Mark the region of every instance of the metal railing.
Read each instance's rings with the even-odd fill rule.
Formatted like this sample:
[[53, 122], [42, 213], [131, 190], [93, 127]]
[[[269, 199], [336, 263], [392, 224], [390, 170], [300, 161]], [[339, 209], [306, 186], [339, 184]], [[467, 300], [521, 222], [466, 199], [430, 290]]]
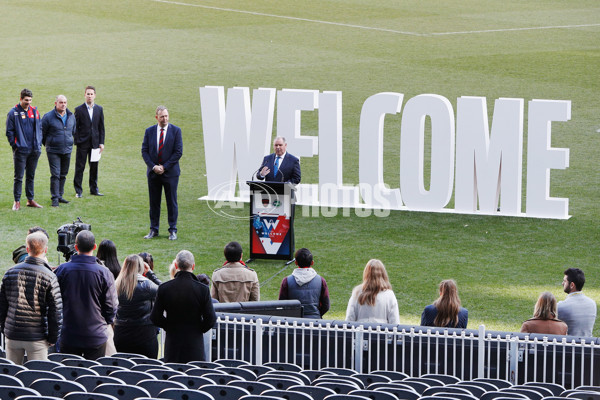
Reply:
[[478, 330], [466, 330], [370, 324], [364, 325], [342, 321], [314, 320], [221, 314], [211, 334], [210, 359], [241, 359], [259, 365], [269, 362], [281, 362], [297, 364], [304, 369], [320, 369], [325, 367], [348, 368], [365, 373], [377, 370], [391, 370], [403, 372], [411, 376], [438, 373], [452, 375], [464, 380], [479, 378], [491, 378], [504, 379], [516, 384], [533, 381], [558, 383], [568, 388], [584, 385], [600, 385], [600, 339], [592, 338], [584, 339], [566, 336], [546, 335], [531, 335], [503, 332], [487, 332], [482, 324]]

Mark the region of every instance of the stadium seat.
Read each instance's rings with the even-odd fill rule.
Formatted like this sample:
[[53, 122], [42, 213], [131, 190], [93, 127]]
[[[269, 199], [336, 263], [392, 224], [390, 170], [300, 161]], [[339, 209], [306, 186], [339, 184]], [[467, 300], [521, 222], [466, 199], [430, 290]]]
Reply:
[[537, 392], [543, 397], [547, 397], [554, 396], [554, 392], [548, 388], [546, 388], [540, 385], [531, 384], [529, 385], [514, 385], [510, 388], [515, 389], [524, 389], [533, 390]]
[[261, 395], [282, 398], [285, 400], [312, 400], [313, 398], [308, 394], [296, 391], [283, 391], [275, 389], [273, 389], [262, 392]]
[[478, 397], [476, 397], [471, 394], [464, 394], [448, 392], [441, 391], [433, 394], [433, 397], [444, 397], [448, 398], [449, 397], [455, 400], [478, 400]]
[[546, 397], [541, 400], [564, 400], [569, 399], [568, 397], [552, 396], [550, 397]]
[[346, 394], [352, 391], [362, 389], [354, 383], [349, 383], [351, 382], [346, 383], [339, 381], [341, 382], [321, 382], [315, 383], [315, 387], [323, 387], [331, 389], [337, 394]]
[[[28, 386], [28, 384], [24, 384], [21, 379], [15, 376], [7, 375], [0, 375], [0, 386], [10, 386], [21, 387]], [[21, 371], [18, 373], [23, 372], [28, 372], [26, 371]]]
[[44, 396], [51, 396], [56, 397], [63, 398], [67, 393], [74, 392], [86, 391], [85, 387], [78, 383], [71, 381], [62, 380], [54, 379], [38, 379], [33, 382], [30, 386], [31, 389], [35, 390]]
[[[583, 385], [575, 388], [576, 390], [585, 391], [600, 392], [600, 386], [595, 386]], [[543, 384], [541, 385], [545, 385], [547, 384]], [[564, 387], [563, 390], [564, 392]], [[537, 384], [536, 382], [535, 384]]]
[[238, 367], [227, 367], [221, 366], [216, 369], [217, 371], [224, 372], [231, 375], [238, 376], [245, 380], [250, 381], [254, 381], [257, 377], [255, 373], [249, 370], [240, 368]]
[[313, 386], [297, 385], [298, 386], [293, 386], [287, 389], [287, 391], [295, 391], [308, 394], [315, 400], [322, 400], [329, 395], [336, 394], [336, 392], [330, 388]]
[[61, 362], [65, 359], [69, 359], [73, 358], [78, 359], [85, 359], [85, 358], [79, 355], [70, 354], [64, 353], [52, 353], [48, 354], [48, 359], [52, 361]]
[[203, 361], [192, 361], [188, 363], [188, 364], [196, 367], [210, 369], [215, 369], [219, 367], [221, 367], [224, 365], [215, 362]]
[[267, 366], [261, 365], [263, 366], [251, 365], [243, 365], [238, 368], [246, 369], [251, 371], [258, 377], [270, 371], [275, 371], [275, 369]]
[[119, 400], [115, 397], [107, 394], [96, 393], [78, 392], [71, 392], [64, 397], [64, 400]]
[[334, 394], [336, 395], [331, 395], [326, 397], [324, 400], [371, 400], [367, 397], [347, 394]]
[[425, 390], [422, 394], [422, 396], [432, 396], [439, 392], [452, 393], [463, 394], [468, 395], [472, 395], [472, 393], [468, 390], [464, 388], [444, 386], [434, 386], [436, 387], [431, 387]]
[[476, 378], [472, 380], [475, 381], [491, 383], [499, 389], [511, 387], [512, 385], [509, 381], [501, 379], [485, 378]]
[[339, 382], [351, 384], [356, 385], [358, 389], [364, 389], [365, 386], [362, 380], [353, 376], [349, 376], [333, 375], [334, 376], [325, 375], [316, 379], [311, 383], [314, 385], [321, 382]]
[[261, 378], [265, 377], [269, 377], [269, 378], [273, 377], [290, 378], [298, 380], [300, 384], [310, 385], [312, 380], [301, 372], [297, 372], [280, 370], [279, 371], [275, 371], [270, 371], [265, 374], [261, 375]]
[[98, 374], [92, 369], [97, 367], [88, 368], [70, 366], [60, 366], [55, 368], [51, 371], [59, 374], [63, 376], [68, 380], [75, 380], [77, 377], [85, 375], [91, 375]]
[[148, 379], [150, 380], [143, 380], [138, 382], [137, 386], [141, 387], [149, 392], [151, 397], [157, 397], [160, 392], [166, 389], [173, 389], [177, 388], [182, 389], [190, 389], [183, 384], [179, 382], [166, 380], [154, 380]]
[[284, 370], [297, 372], [301, 372], [302, 368], [299, 366], [294, 364], [281, 362], [267, 362], [262, 365], [264, 365], [273, 368], [276, 370]]
[[416, 400], [421, 396], [417, 392], [411, 389], [406, 389], [394, 387], [387, 386], [381, 386], [383, 387], [378, 387], [372, 390], [380, 391], [393, 394], [400, 399], [407, 400]]
[[440, 387], [446, 385], [443, 381], [431, 378], [417, 377], [410, 377], [405, 379], [401, 382], [416, 382], [423, 383], [429, 386], [430, 387]]
[[140, 381], [150, 379], [156, 379], [156, 377], [149, 373], [138, 371], [125, 370], [125, 371], [118, 370], [113, 372], [109, 374], [109, 377], [114, 377], [123, 380], [126, 384], [135, 385]]
[[98, 362], [103, 365], [125, 367], [123, 368], [131, 369], [136, 363], [126, 358], [107, 356], [105, 357], [101, 357], [96, 360]]
[[274, 375], [268, 376], [270, 375], [265, 375], [257, 380], [259, 382], [268, 384], [279, 390], [285, 390], [292, 386], [301, 385], [305, 384], [300, 380], [295, 378], [289, 377], [285, 377]]
[[196, 366], [185, 363], [165, 363], [164, 366], [180, 372], [186, 372], [186, 371], [198, 367], [194, 367]]
[[40, 396], [40, 393], [30, 388], [21, 387], [7, 386], [0, 386], [0, 399], [5, 400], [10, 400], [15, 399], [20, 396], [31, 395], [36, 396]]
[[49, 371], [56, 367], [64, 365], [62, 363], [48, 360], [31, 360], [26, 362], [22, 365], [29, 370], [36, 370]]
[[158, 366], [150, 366], [154, 368], [152, 368], [143, 372], [153, 375], [155, 378], [159, 379], [166, 380], [173, 376], [182, 375], [187, 375], [183, 372], [169, 369], [155, 368]]
[[323, 371], [327, 371], [332, 372], [337, 375], [348, 376], [350, 376], [356, 374], [356, 370], [355, 372], [354, 370], [347, 368], [326, 367], [320, 369]]
[[413, 393], [418, 395], [417, 391], [412, 387], [406, 384], [400, 383], [403, 381], [393, 381], [388, 383], [382, 382], [377, 382], [370, 385], [365, 389], [371, 390], [375, 390], [379, 388], [379, 387], [383, 387], [399, 389], [406, 390], [413, 392]]
[[570, 393], [567, 397], [571, 399], [592, 400], [600, 400], [600, 392], [594, 391], [577, 391]]
[[95, 372], [99, 375], [103, 376], [107, 376], [111, 373], [118, 370], [128, 370], [128, 368], [123, 367], [119, 366], [107, 365], [96, 365], [89, 368], [90, 370]]
[[205, 385], [200, 388], [200, 391], [208, 393], [216, 400], [236, 400], [245, 395], [251, 395], [248, 391], [242, 388], [232, 386], [212, 385]]
[[98, 386], [105, 383], [124, 384], [126, 383], [120, 379], [114, 377], [104, 376], [84, 375], [79, 377], [75, 379], [75, 382], [79, 383], [85, 387], [87, 392], [91, 392]]
[[134, 362], [138, 365], [155, 365], [160, 366], [164, 365], [164, 362], [156, 359], [148, 358], [134, 358], [136, 357], [128, 359], [133, 362]]
[[174, 371], [167, 367], [161, 366], [163, 365], [143, 364], [138, 364], [136, 365], [129, 370], [134, 371], [139, 371], [146, 372], [150, 370], [165, 370], [180, 373], [180, 371]]
[[140, 397], [150, 397], [150, 394], [144, 389], [140, 387], [128, 385], [107, 383], [106, 384], [102, 384], [96, 387], [93, 392], [98, 393], [108, 394], [115, 397], [120, 400], [133, 400]]
[[528, 382], [523, 384], [524, 387], [531, 386], [536, 386], [545, 388], [551, 391], [552, 392], [552, 396], [559, 396], [565, 389], [564, 387], [560, 385], [555, 383], [541, 382]]
[[493, 391], [491, 392], [487, 392], [482, 395], [480, 399], [481, 400], [491, 400], [495, 399], [497, 400], [502, 398], [523, 399], [527, 399], [528, 397], [523, 394], [506, 392], [497, 391]]
[[140, 358], [148, 358], [145, 356], [140, 354], [132, 353], [116, 352], [118, 353], [114, 353], [111, 357], [125, 358], [129, 359]]
[[230, 382], [234, 380], [244, 380], [243, 378], [239, 376], [231, 375], [220, 373], [214, 373], [210, 374], [206, 374], [201, 377], [209, 379], [213, 381], [217, 384], [220, 385], [226, 385]]
[[447, 396], [438, 395], [434, 396], [423, 396], [418, 399], [420, 400], [457, 400], [457, 398], [455, 397]]
[[196, 376], [176, 375], [169, 378], [168, 380], [171, 381], [179, 382], [183, 384], [190, 389], [197, 389], [201, 387], [201, 386], [215, 384], [215, 381], [207, 378]]
[[443, 374], [435, 374], [431, 373], [433, 374], [425, 374], [420, 377], [423, 378], [430, 378], [435, 379], [442, 382], [447, 385], [450, 384], [454, 384], [460, 382], [461, 382], [461, 380], [455, 376]]
[[36, 380], [40, 379], [44, 379], [65, 380], [63, 376], [55, 372], [49, 371], [29, 370], [25, 370], [17, 373], [14, 377], [22, 382], [23, 386], [28, 387]]
[[370, 374], [373, 374], [385, 376], [389, 377], [392, 381], [401, 380], [403, 380], [409, 377], [408, 375], [402, 372], [395, 371], [377, 370], [375, 371], [370, 372]]
[[259, 394], [265, 391], [276, 389], [273, 385], [263, 382], [249, 381], [233, 381], [229, 383], [228, 382], [228, 386], [233, 386], [242, 388], [246, 390], [251, 394]]
[[362, 390], [356, 390], [349, 393], [351, 395], [356, 395], [366, 397], [372, 400], [397, 400], [399, 398], [392, 394], [381, 391], [369, 390], [364, 389]]
[[404, 385], [407, 385], [414, 389], [417, 393], [422, 394], [425, 390], [429, 388], [430, 386], [426, 383], [413, 380], [408, 380], [412, 378], [408, 378], [399, 382]]
[[101, 364], [94, 360], [79, 359], [69, 358], [65, 358], [61, 363], [62, 365], [69, 366], [74, 366], [86, 368], [90, 368], [93, 366], [97, 365], [101, 365]]
[[228, 359], [219, 359], [215, 360], [215, 363], [222, 365], [220, 366], [233, 367], [239, 367], [245, 365], [250, 365], [250, 363], [244, 360]]
[[359, 373], [350, 376], [353, 378], [360, 379], [364, 386], [365, 387], [367, 387], [372, 384], [378, 382], [391, 382], [390, 378], [382, 375], [370, 374], [357, 374]]
[[469, 381], [462, 381], [456, 384], [457, 388], [464, 384], [479, 387], [485, 390], [486, 392], [491, 391], [497, 391], [501, 388], [489, 382], [488, 382], [473, 380]]
[[329, 371], [315, 370], [303, 370], [298, 373], [305, 375], [309, 378], [311, 382], [315, 380], [321, 376], [328, 375], [335, 375], [334, 373]]
[[525, 395], [528, 399], [535, 400], [541, 400], [544, 396], [537, 391], [536, 391], [532, 389], [524, 389], [520, 388], [510, 387], [511, 388], [500, 389], [500, 392], [507, 393], [514, 393], [521, 394]]
[[173, 388], [168, 388], [161, 391], [157, 398], [163, 399], [180, 400], [214, 400], [214, 398], [211, 394], [201, 391], [189, 389]]
[[20, 371], [27, 370], [24, 366], [20, 365], [10, 364], [0, 364], [0, 374], [8, 375], [12, 375], [12, 376], [16, 375], [16, 373]]
[[[4, 357], [0, 357], [0, 364], [10, 364], [14, 365], [16, 364], [12, 361]], [[1, 352], [1, 348], [0, 350]]]
[[479, 398], [488, 390], [476, 385], [471, 385], [465, 382], [462, 382], [458, 384], [451, 384], [444, 387], [449, 388], [457, 388], [466, 390], [470, 392], [474, 397]]
[[284, 398], [280, 397], [269, 396], [257, 395], [245, 395], [240, 398], [240, 400], [285, 400]]

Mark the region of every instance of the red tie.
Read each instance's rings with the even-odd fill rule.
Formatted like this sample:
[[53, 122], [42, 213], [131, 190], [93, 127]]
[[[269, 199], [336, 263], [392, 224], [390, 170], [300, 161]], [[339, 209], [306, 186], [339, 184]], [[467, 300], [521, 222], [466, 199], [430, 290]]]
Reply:
[[162, 152], [164, 145], [164, 128], [161, 128], [160, 133], [159, 141], [158, 156], [158, 163], [161, 164], [162, 164]]

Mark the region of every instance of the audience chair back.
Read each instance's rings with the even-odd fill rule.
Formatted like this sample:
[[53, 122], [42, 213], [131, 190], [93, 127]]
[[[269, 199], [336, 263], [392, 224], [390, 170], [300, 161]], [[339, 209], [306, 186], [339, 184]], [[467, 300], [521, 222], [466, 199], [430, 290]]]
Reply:
[[449, 384], [453, 384], [461, 382], [461, 380], [455, 376], [443, 374], [425, 374], [420, 377], [423, 378], [429, 378], [434, 379], [438, 381], [440, 381], [447, 385]]
[[251, 364], [247, 361], [243, 360], [229, 359], [218, 359], [214, 362], [216, 363], [226, 367], [239, 367], [245, 365], [249, 365]]
[[89, 369], [97, 373], [98, 375], [107, 376], [111, 373], [118, 370], [128, 370], [127, 368], [119, 366], [107, 365], [98, 365], [94, 366], [89, 368]]
[[157, 397], [161, 399], [182, 400], [214, 400], [214, 397], [209, 394], [201, 391], [189, 389], [175, 388], [170, 388], [168, 389], [164, 389]]
[[400, 399], [407, 400], [415, 400], [419, 399], [420, 395], [415, 391], [411, 389], [406, 389], [388, 386], [381, 386], [383, 387], [378, 387], [372, 390], [380, 391], [393, 394]]
[[242, 388], [232, 386], [210, 385], [205, 385], [200, 388], [201, 391], [209, 394], [216, 400], [237, 400], [241, 397], [245, 395], [251, 395], [248, 391]]
[[0, 374], [9, 375], [13, 376], [20, 371], [26, 370], [28, 369], [21, 365], [9, 364], [0, 364]]
[[120, 400], [132, 400], [136, 399], [140, 397], [150, 397], [150, 394], [144, 389], [140, 387], [128, 385], [105, 383], [107, 384], [102, 384], [96, 387], [93, 392], [98, 393], [108, 394]]
[[77, 392], [73, 392], [68, 394], [64, 397], [64, 400], [119, 400], [115, 397], [107, 394], [96, 393]]
[[270, 371], [275, 371], [275, 369], [274, 368], [262, 365], [261, 366], [253, 365], [243, 365], [238, 368], [246, 369], [251, 371], [258, 377]]
[[209, 379], [215, 382], [216, 384], [221, 385], [226, 385], [230, 382], [236, 380], [243, 380], [243, 378], [239, 376], [223, 374], [224, 373], [213, 373], [209, 374], [205, 374], [201, 377]]
[[88, 368], [69, 366], [60, 366], [55, 368], [51, 371], [59, 374], [63, 376], [68, 380], [74, 380], [80, 376], [89, 375], [99, 375], [94, 369], [96, 367]]
[[131, 369], [136, 363], [126, 358], [110, 356], [105, 356], [107, 357], [101, 357], [96, 360], [98, 362], [103, 365], [112, 366], [116, 366], [123, 367], [127, 369]]
[[293, 386], [287, 389], [287, 391], [295, 391], [308, 394], [315, 400], [324, 400], [325, 397], [336, 394], [334, 390], [324, 387], [311, 386], [297, 385], [298, 386]]
[[522, 399], [528, 399], [528, 397], [523, 394], [506, 392], [498, 391], [490, 391], [492, 392], [487, 392], [482, 395], [480, 399], [481, 400], [492, 400], [496, 399], [497, 400], [501, 398]]
[[62, 363], [48, 360], [29, 360], [23, 364], [25, 368], [32, 370], [51, 371], [53, 368], [64, 365]]
[[53, 379], [38, 379], [33, 382], [30, 386], [30, 388], [35, 390], [42, 395], [46, 396], [50, 396], [62, 398], [68, 393], [73, 392], [77, 392], [86, 391], [85, 387], [77, 382]]
[[[0, 375], [0, 386], [10, 386], [21, 387], [28, 386], [28, 384], [24, 384], [24, 382], [22, 382], [22, 379], [17, 377], [17, 376], [14, 377], [10, 375]], [[26, 371], [19, 371], [22, 372], [28, 372]]]
[[551, 391], [552, 392], [552, 396], [559, 396], [565, 389], [563, 386], [555, 383], [541, 382], [528, 382], [523, 384], [524, 387], [531, 386], [542, 387], [547, 389]]
[[249, 370], [240, 368], [238, 367], [218, 367], [216, 370], [220, 372], [224, 372], [224, 373], [236, 376], [238, 376], [245, 380], [250, 381], [256, 380], [257, 377], [255, 373]]
[[178, 382], [184, 384], [187, 388], [192, 389], [197, 389], [205, 385], [213, 385], [217, 383], [210, 379], [202, 377], [196, 376], [176, 375], [169, 378], [168, 380]]
[[65, 377], [55, 372], [49, 371], [29, 370], [25, 370], [17, 373], [14, 377], [21, 381], [25, 387], [30, 387], [33, 382], [39, 379], [44, 379], [65, 380]]
[[100, 363], [94, 360], [78, 359], [71, 358], [67, 358], [62, 361], [62, 365], [69, 366], [73, 366], [87, 368], [91, 368], [92, 366], [101, 365]]
[[325, 387], [333, 390], [337, 394], [347, 394], [352, 391], [360, 389], [359, 385], [354, 384], [339, 382], [320, 382], [315, 384], [315, 386], [320, 387]]
[[385, 376], [373, 374], [364, 374], [358, 373], [350, 376], [353, 378], [360, 379], [364, 386], [365, 387], [367, 387], [372, 384], [378, 382], [391, 382], [390, 378]]
[[275, 387], [272, 385], [264, 382], [250, 381], [233, 381], [228, 384], [228, 386], [232, 386], [242, 388], [248, 391], [249, 393], [254, 395], [263, 393], [264, 391], [271, 390], [275, 390]]
[[395, 371], [377, 370], [373, 371], [369, 374], [376, 375], [380, 375], [388, 377], [393, 381], [403, 380], [410, 377], [408, 375], [402, 372]]
[[273, 368], [276, 370], [283, 370], [288, 371], [301, 372], [302, 368], [297, 365], [289, 363], [277, 362], [267, 362], [262, 365], [264, 365]]
[[156, 366], [151, 366], [152, 368], [145, 371], [144, 372], [153, 376], [158, 379], [167, 380], [171, 377], [180, 375], [184, 376], [187, 375], [183, 372], [164, 368], [157, 369]]
[[279, 390], [286, 390], [290, 387], [298, 385], [302, 385], [304, 384], [301, 380], [290, 377], [282, 377], [274, 375], [268, 376], [270, 375], [266, 375], [258, 379], [258, 382], [265, 383], [270, 385]]
[[268, 390], [261, 393], [261, 397], [262, 395], [281, 398], [285, 400], [313, 400], [311, 396], [305, 393], [294, 391], [282, 391], [275, 389], [271, 389], [273, 390]]
[[85, 359], [85, 358], [79, 355], [70, 354], [64, 353], [51, 353], [49, 354], [48, 355], [48, 359], [51, 361], [61, 362], [65, 359]]
[[380, 391], [368, 390], [357, 390], [349, 393], [350, 395], [354, 395], [363, 396], [368, 398], [372, 400], [398, 400], [398, 399], [395, 395], [388, 393]]
[[133, 362], [134, 362], [138, 365], [153, 365], [160, 366], [164, 365], [164, 362], [156, 359], [146, 358], [134, 358], [136, 357], [128, 359]]
[[137, 386], [141, 387], [148, 391], [152, 397], [158, 397], [160, 392], [166, 389], [189, 389], [185, 385], [179, 382], [174, 381], [162, 380], [154, 380], [148, 379], [150, 380], [143, 380], [138, 382]]
[[39, 392], [30, 388], [10, 386], [0, 386], [0, 399], [4, 400], [8, 400], [15, 399], [20, 396], [24, 396], [28, 395], [33, 396], [42, 396]]
[[144, 372], [138, 371], [134, 371], [128, 370], [130, 371], [115, 371], [109, 374], [110, 377], [114, 377], [123, 380], [127, 384], [135, 385], [139, 382], [143, 380], [152, 379], [157, 379], [154, 375]]
[[268, 377], [266, 378], [279, 377], [286, 379], [293, 379], [298, 380], [300, 384], [310, 385], [312, 380], [305, 375], [300, 372], [286, 371], [272, 371], [262, 375], [260, 378]]
[[82, 384], [86, 389], [87, 392], [91, 392], [98, 386], [105, 383], [121, 384], [125, 384], [125, 382], [115, 377], [103, 376], [88, 375], [84, 375], [79, 377], [75, 379], [75, 382]]

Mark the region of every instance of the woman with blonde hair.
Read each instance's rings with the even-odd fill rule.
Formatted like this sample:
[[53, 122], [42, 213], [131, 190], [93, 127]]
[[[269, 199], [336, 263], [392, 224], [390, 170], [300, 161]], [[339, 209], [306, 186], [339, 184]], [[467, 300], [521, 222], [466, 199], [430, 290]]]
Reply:
[[449, 280], [443, 280], [439, 285], [439, 298], [432, 304], [425, 307], [421, 317], [421, 326], [430, 326], [454, 328], [466, 329], [468, 321], [468, 310], [462, 307], [458, 292], [457, 286], [455, 281], [451, 279]]
[[520, 332], [529, 333], [541, 333], [561, 335], [566, 335], [568, 330], [567, 324], [557, 318], [557, 302], [555, 296], [549, 292], [543, 292], [539, 297], [535, 305], [533, 318], [525, 321], [522, 325]]
[[399, 313], [397, 300], [391, 286], [384, 264], [379, 259], [371, 259], [365, 266], [363, 274], [363, 283], [354, 288], [347, 307], [346, 320], [350, 321], [399, 324]]
[[150, 320], [150, 316], [159, 286], [143, 276], [147, 265], [139, 255], [135, 254], [127, 257], [124, 262], [120, 273], [115, 282], [119, 303], [115, 320], [115, 331], [114, 342], [118, 352], [141, 354], [150, 358], [157, 358], [158, 350], [157, 329]]

